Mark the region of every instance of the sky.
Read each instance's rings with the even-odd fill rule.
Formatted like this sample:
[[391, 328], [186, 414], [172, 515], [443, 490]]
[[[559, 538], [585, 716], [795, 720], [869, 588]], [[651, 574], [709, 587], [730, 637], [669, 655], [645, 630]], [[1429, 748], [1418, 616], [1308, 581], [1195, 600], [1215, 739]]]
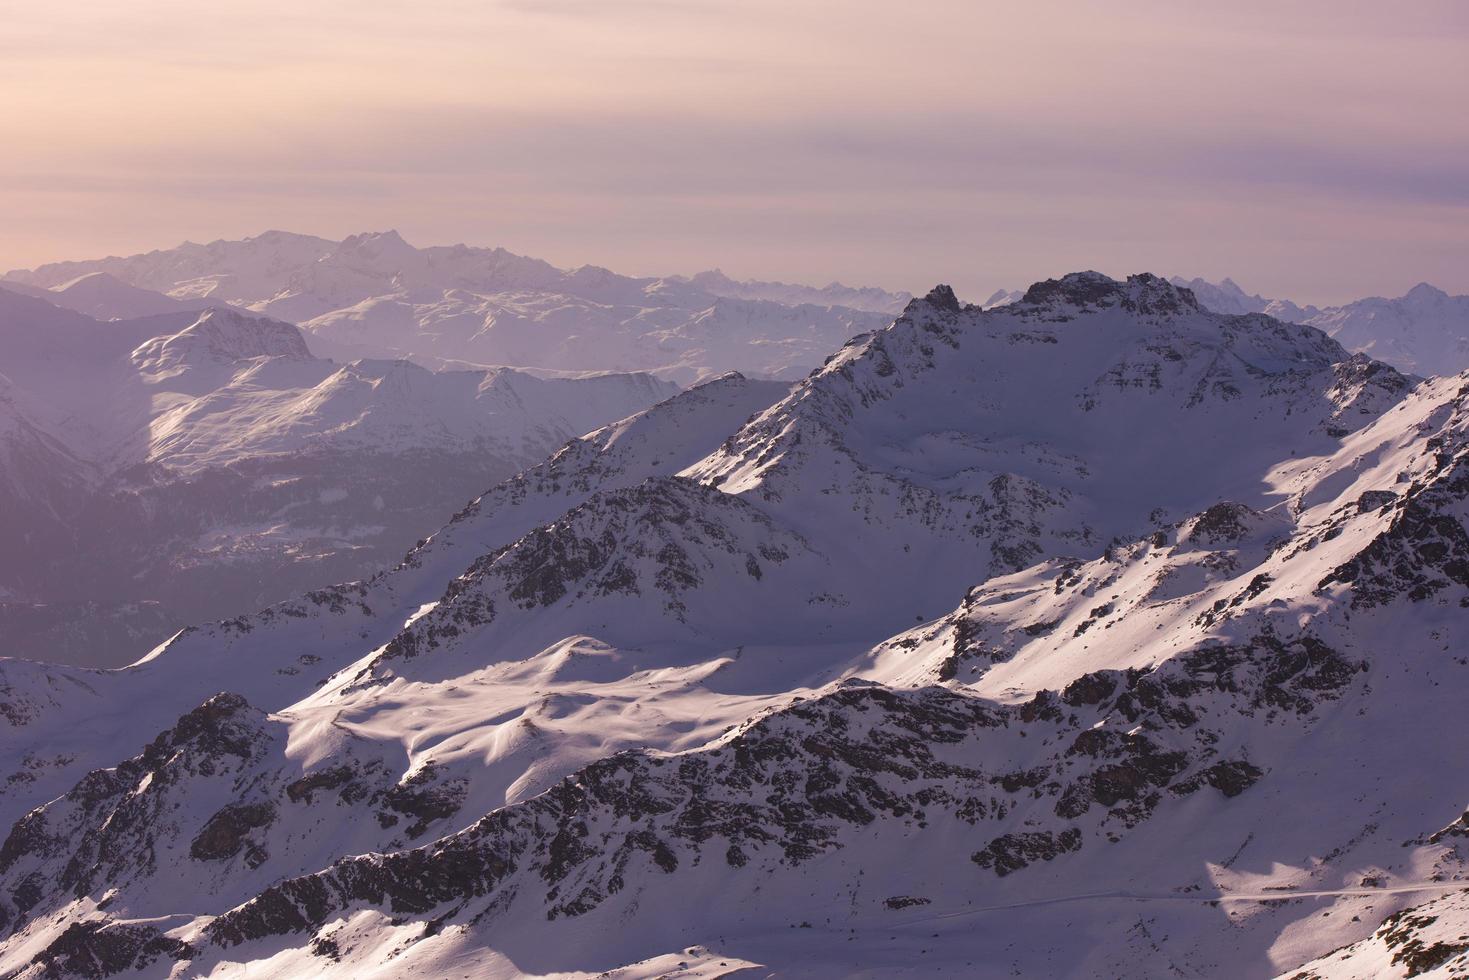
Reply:
[[554, 0], [71, 0], [63, 4], [0, 0], [0, 270], [286, 229], [332, 237], [394, 227], [413, 243], [497, 245], [567, 266], [593, 263], [631, 274], [688, 273], [715, 266], [734, 276], [921, 290], [950, 281], [966, 300], [1077, 269], [1232, 277], [1249, 291], [1321, 304], [1404, 292], [1420, 280], [1469, 293], [1469, 4], [1460, 0], [1235, 0], [1229, 4], [1156, 0]]

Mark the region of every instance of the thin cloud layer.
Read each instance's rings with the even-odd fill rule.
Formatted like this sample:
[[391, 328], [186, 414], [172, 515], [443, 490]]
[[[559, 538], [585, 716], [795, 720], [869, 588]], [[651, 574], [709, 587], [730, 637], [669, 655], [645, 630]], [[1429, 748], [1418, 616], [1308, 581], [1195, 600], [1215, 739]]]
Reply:
[[1319, 302], [1401, 291], [1421, 279], [1469, 289], [1469, 126], [1460, 106], [1469, 92], [1469, 16], [1461, 4], [1250, 3], [1212, 10], [1171, 4], [921, 2], [899, 9], [874, 2], [508, 0], [500, 3], [263, 3], [219, 9], [163, 0], [124, 7], [101, 2], [11, 11], [0, 33], [0, 105], [8, 150], [0, 159], [0, 205], [8, 217], [0, 258], [5, 267], [288, 227], [330, 235], [394, 225], [418, 241], [495, 243], [571, 265], [590, 260], [636, 272], [670, 272], [717, 264], [738, 275], [860, 280], [919, 290], [943, 277], [974, 293], [1079, 266], [1234, 276], [1254, 289]]

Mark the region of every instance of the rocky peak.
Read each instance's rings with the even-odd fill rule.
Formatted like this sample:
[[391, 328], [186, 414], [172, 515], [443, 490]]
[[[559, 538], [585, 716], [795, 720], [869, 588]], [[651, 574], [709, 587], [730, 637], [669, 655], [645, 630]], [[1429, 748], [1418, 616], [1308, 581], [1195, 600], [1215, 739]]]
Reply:
[[1053, 307], [1060, 305], [1100, 309], [1118, 307], [1148, 315], [1163, 315], [1203, 311], [1192, 290], [1172, 283], [1150, 273], [1129, 276], [1124, 283], [1094, 271], [1084, 271], [1033, 284], [1019, 302], [1030, 306]]
[[946, 284], [938, 284], [924, 297], [924, 301], [938, 309], [957, 313], [963, 309], [952, 287]]
[[1113, 305], [1109, 302], [1119, 296], [1119, 284], [1109, 277], [1094, 271], [1068, 273], [1059, 279], [1049, 279], [1031, 285], [1022, 296], [1020, 303], [1039, 306], [1063, 303], [1076, 306], [1099, 305]]

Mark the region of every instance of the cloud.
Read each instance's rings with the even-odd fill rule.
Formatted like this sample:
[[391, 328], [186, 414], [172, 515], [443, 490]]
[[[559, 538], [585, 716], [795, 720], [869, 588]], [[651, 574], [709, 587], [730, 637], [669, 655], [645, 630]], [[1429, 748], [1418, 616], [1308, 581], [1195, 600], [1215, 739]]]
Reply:
[[[1, 206], [11, 219], [0, 241], [0, 262], [17, 265], [117, 248], [315, 222], [305, 230], [342, 233], [376, 225], [412, 228], [420, 240], [491, 240], [552, 258], [665, 271], [692, 261], [757, 275], [871, 280], [916, 289], [944, 276], [981, 288], [1015, 284], [1077, 264], [1132, 271], [1167, 259], [1171, 271], [1228, 273], [1262, 288], [1315, 290], [1301, 299], [1335, 299], [1438, 276], [1443, 286], [1469, 289], [1469, 232], [1461, 221], [1468, 199], [1469, 124], [1460, 106], [1469, 83], [1465, 5], [1242, 1], [1227, 9], [1134, 0], [1125, 7], [1081, 1], [932, 0], [901, 6], [866, 0], [701, 0], [436, 2], [412, 8], [382, 0], [202, 7], [177, 0], [143, 0], [126, 11], [94, 2], [18, 12], [0, 44]], [[91, 224], [46, 214], [37, 199], [88, 214]]]

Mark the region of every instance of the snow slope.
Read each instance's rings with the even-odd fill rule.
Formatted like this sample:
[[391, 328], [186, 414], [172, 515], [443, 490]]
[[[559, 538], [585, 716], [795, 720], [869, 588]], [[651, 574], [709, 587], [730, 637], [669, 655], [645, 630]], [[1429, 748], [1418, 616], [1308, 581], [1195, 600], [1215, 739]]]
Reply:
[[[599, 975], [980, 976], [1285, 975], [1353, 943], [1370, 964], [1405, 948], [1388, 916], [1409, 905], [1455, 902], [1465, 882], [1458, 841], [1465, 790], [1449, 777], [1469, 746], [1453, 723], [1469, 677], [1454, 640], [1469, 599], [1469, 378], [1408, 379], [1304, 326], [1204, 311], [1192, 292], [1148, 275], [1120, 282], [1087, 272], [1034, 285], [1017, 302], [984, 312], [937, 288], [886, 328], [856, 339], [791, 391], [730, 375], [575, 441], [549, 460], [488, 492], [386, 574], [180, 634], [140, 664], [109, 672], [0, 661], [4, 817], [17, 819], [0, 849], [0, 965], [21, 975]], [[1414, 950], [1459, 941], [1410, 922]]]

